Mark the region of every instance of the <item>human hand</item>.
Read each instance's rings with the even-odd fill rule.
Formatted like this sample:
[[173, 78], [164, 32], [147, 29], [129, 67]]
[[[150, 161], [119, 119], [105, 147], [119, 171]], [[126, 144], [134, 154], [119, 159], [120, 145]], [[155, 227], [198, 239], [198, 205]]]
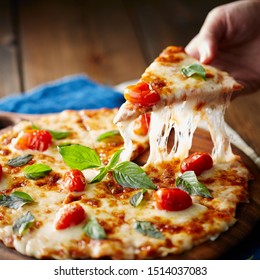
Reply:
[[260, 1], [239, 1], [217, 7], [209, 13], [199, 33], [186, 47], [186, 52], [190, 55], [199, 59], [202, 63], [211, 64], [227, 72], [245, 87], [243, 92], [249, 93], [260, 89]]

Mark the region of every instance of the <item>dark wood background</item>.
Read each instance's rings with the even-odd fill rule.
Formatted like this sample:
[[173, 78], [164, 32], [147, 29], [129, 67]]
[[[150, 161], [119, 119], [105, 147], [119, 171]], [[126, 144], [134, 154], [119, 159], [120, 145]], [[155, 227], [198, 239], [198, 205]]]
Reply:
[[[0, 0], [0, 97], [6, 96], [25, 91], [40, 84], [74, 73], [86, 73], [94, 80], [104, 84], [113, 85], [129, 80], [138, 78], [145, 68], [167, 45], [186, 45], [199, 30], [208, 12], [216, 6], [231, 1], [209, 0], [192, 1], [188, 0], [134, 0], [130, 1], [120, 0], [101, 1], [70, 0]], [[226, 120], [259, 155], [260, 153], [260, 145], [259, 141], [260, 129], [260, 92], [237, 98], [233, 101], [226, 114]]]

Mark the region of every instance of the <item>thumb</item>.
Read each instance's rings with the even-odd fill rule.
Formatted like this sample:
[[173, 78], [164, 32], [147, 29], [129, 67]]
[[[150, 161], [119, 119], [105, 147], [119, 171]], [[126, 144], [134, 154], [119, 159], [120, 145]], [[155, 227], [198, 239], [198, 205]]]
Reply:
[[219, 11], [219, 9], [213, 9], [208, 15], [198, 35], [189, 43], [185, 49], [188, 54], [200, 60], [200, 62], [207, 64], [211, 63], [216, 55], [218, 48], [218, 42], [225, 32], [223, 22], [223, 15]]
[[198, 47], [198, 50], [200, 57], [199, 59], [201, 63], [207, 64], [211, 63], [216, 55], [217, 51], [217, 45], [213, 38], [208, 38], [206, 37], [202, 39], [202, 41]]
[[211, 40], [213, 39], [204, 38], [199, 34], [186, 46], [185, 50], [187, 54], [197, 59], [202, 63], [208, 64], [209, 63], [213, 60], [216, 54], [217, 50], [216, 44]]

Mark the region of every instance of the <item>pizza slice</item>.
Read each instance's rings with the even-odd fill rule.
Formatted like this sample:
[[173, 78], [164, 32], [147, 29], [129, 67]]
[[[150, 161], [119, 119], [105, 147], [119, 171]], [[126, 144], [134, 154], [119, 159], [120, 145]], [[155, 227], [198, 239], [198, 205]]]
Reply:
[[[174, 157], [185, 158], [192, 144], [192, 137], [194, 132], [200, 121], [204, 120], [208, 125], [214, 145], [213, 154], [214, 161], [224, 161], [232, 159], [233, 155], [230, 146], [229, 140], [225, 132], [224, 125], [224, 113], [230, 99], [232, 92], [242, 89], [242, 86], [237, 82], [227, 73], [208, 65], [202, 65], [195, 59], [187, 55], [182, 47], [170, 46], [165, 49], [145, 71], [137, 84], [127, 87], [124, 94], [126, 101], [121, 107], [114, 120], [118, 127], [125, 141], [125, 152], [121, 155], [126, 159], [130, 159], [132, 152], [131, 140], [132, 138], [129, 127], [131, 127], [134, 120], [141, 115], [151, 113], [151, 121], [149, 134], [150, 142], [150, 156], [147, 163], [163, 162], [161, 161], [170, 160]], [[174, 130], [174, 143], [170, 153], [167, 148], [169, 136], [172, 130]]]

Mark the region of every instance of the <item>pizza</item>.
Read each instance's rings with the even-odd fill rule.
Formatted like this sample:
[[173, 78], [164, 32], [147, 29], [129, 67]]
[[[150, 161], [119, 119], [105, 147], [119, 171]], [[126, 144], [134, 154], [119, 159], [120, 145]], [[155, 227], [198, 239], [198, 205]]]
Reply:
[[[187, 63], [186, 54], [175, 47], [171, 47], [155, 60], [155, 65], [147, 69], [142, 78], [147, 80], [141, 87], [157, 93], [161, 98], [148, 97], [149, 103], [139, 103], [129, 99], [120, 109], [111, 109], [68, 111], [20, 122], [0, 136], [0, 239], [5, 246], [13, 248], [22, 254], [40, 259], [85, 259], [89, 258], [134, 259], [155, 259], [180, 254], [208, 240], [214, 240], [236, 222], [236, 211], [238, 203], [248, 203], [248, 182], [251, 178], [250, 173], [239, 157], [233, 154], [227, 137], [222, 127], [224, 109], [232, 91], [240, 86], [226, 74], [205, 66], [206, 75], [203, 79], [198, 73], [180, 78], [187, 84], [187, 91], [185, 96], [183, 84], [175, 94], [181, 99], [170, 97], [173, 86], [169, 87], [174, 71], [168, 73], [166, 69], [179, 67], [182, 56]], [[190, 152], [193, 132], [201, 119], [208, 121], [214, 144], [212, 155], [204, 151]], [[226, 87], [222, 83], [214, 89], [215, 79], [210, 88], [214, 93], [210, 99], [196, 105], [195, 111], [193, 105], [199, 101], [202, 92], [196, 92], [200, 85], [211, 92], [207, 86], [203, 86], [208, 80], [222, 77], [230, 85]], [[142, 166], [138, 160], [148, 148], [150, 156]], [[159, 75], [165, 88], [160, 84], [161, 90], [153, 88]], [[161, 76], [156, 72], [157, 66], [164, 67], [165, 76]], [[166, 91], [169, 98], [159, 105]], [[175, 54], [180, 55], [180, 59], [174, 58]], [[218, 125], [218, 132], [214, 134], [214, 130]], [[132, 96], [128, 87], [126, 92]], [[189, 89], [189, 84], [194, 90]], [[194, 93], [195, 97], [190, 97]]]
[[[148, 162], [154, 163], [160, 161], [170, 160], [174, 157], [184, 158], [187, 155], [192, 143], [192, 137], [195, 130], [199, 123], [203, 120], [207, 123], [214, 143], [213, 157], [215, 161], [225, 161], [230, 160], [233, 156], [230, 146], [229, 140], [225, 132], [224, 125], [224, 112], [229, 102], [232, 92], [239, 90], [243, 87], [238, 83], [227, 73], [208, 65], [202, 65], [194, 58], [187, 55], [182, 47], [170, 46], [163, 51], [145, 71], [137, 84], [129, 86], [125, 89], [125, 94], [126, 102], [122, 105], [114, 120], [118, 127], [125, 141], [125, 150], [123, 155], [125, 159], [130, 159], [131, 155], [131, 133], [128, 133], [128, 127], [131, 127], [136, 117], [152, 111], [151, 117], [150, 140], [150, 155]], [[167, 141], [172, 130], [174, 130], [175, 136], [175, 142], [170, 152], [167, 149]]]

